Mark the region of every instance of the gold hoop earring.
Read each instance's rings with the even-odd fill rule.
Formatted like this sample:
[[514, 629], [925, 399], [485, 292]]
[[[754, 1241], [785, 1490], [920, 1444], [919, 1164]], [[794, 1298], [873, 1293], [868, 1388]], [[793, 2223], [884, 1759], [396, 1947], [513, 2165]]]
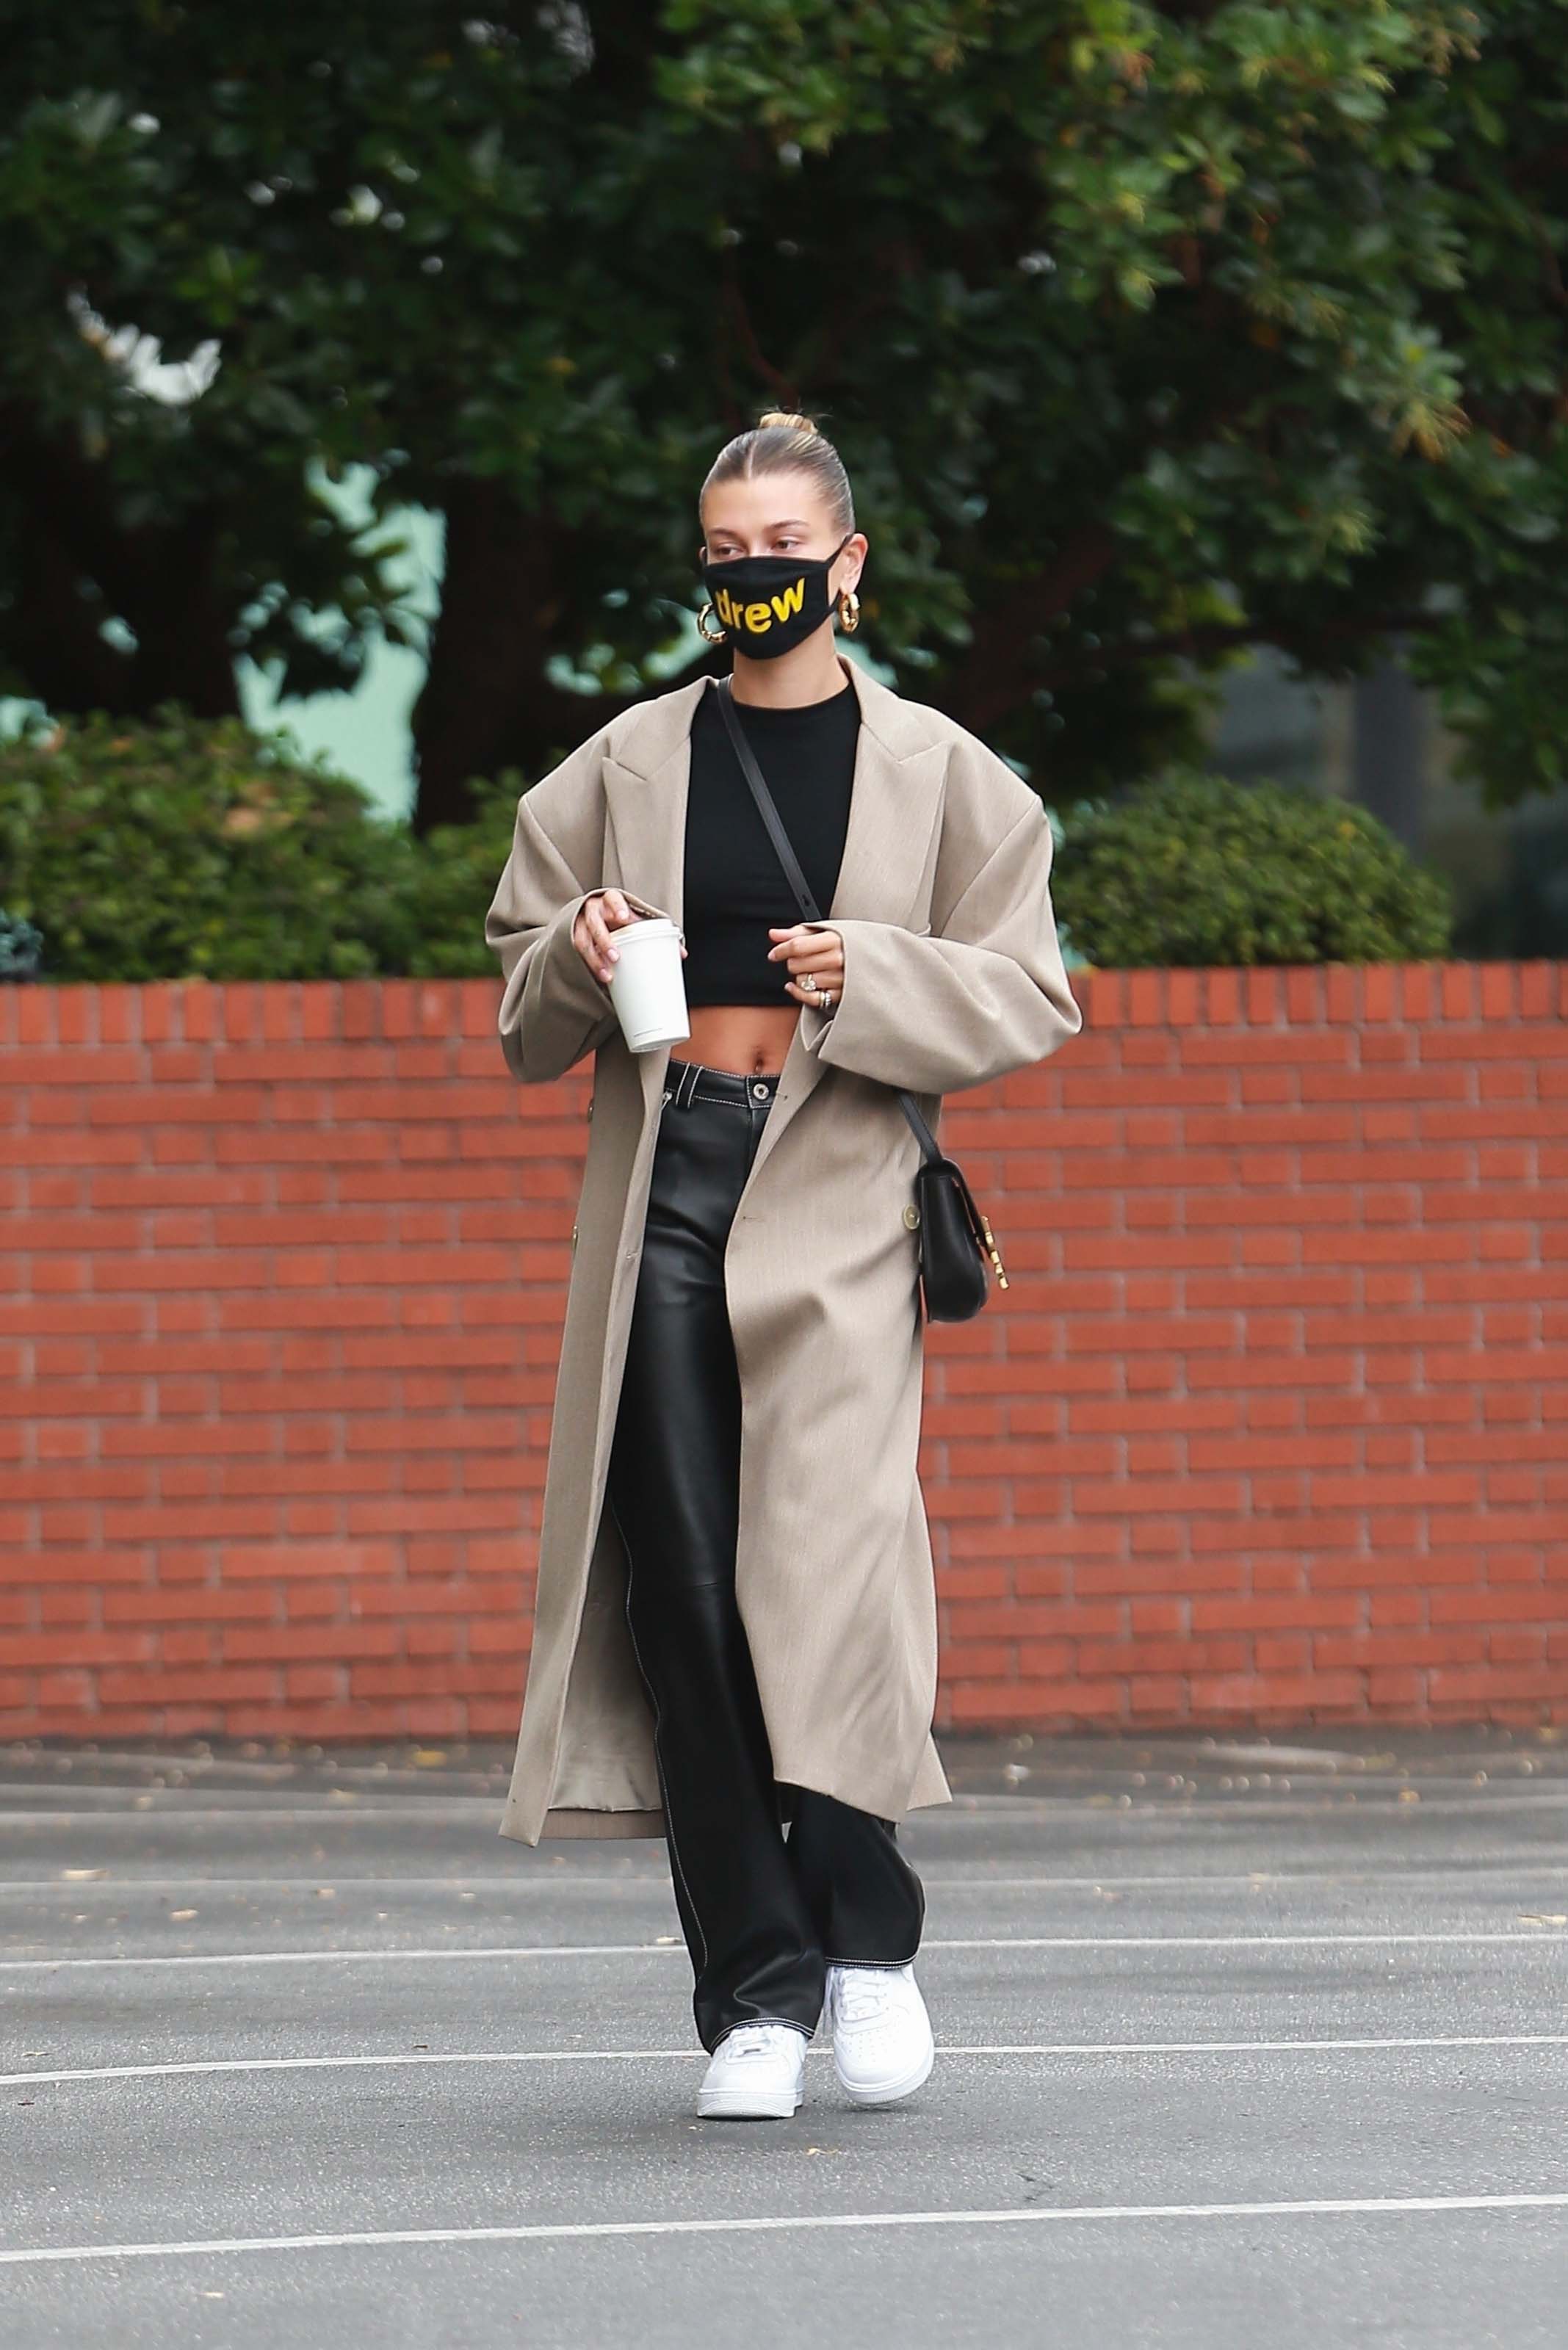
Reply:
[[859, 625], [860, 608], [858, 596], [853, 589], [844, 588], [839, 591], [836, 600], [837, 614], [840, 627], [845, 633], [853, 633]]
[[712, 614], [717, 618], [712, 601], [707, 601], [699, 614], [697, 623], [701, 634], [710, 644], [724, 644], [727, 640], [727, 631], [721, 628], [716, 635], [711, 632], [705, 623], [708, 615]]

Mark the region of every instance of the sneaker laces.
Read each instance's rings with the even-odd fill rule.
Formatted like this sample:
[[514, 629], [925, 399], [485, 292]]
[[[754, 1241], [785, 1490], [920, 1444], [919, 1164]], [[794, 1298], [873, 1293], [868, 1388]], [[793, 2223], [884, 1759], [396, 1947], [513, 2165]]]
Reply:
[[722, 2044], [725, 2054], [741, 2059], [772, 2054], [778, 2044], [772, 2035], [788, 2028], [766, 2023], [750, 2023], [735, 2027]]
[[888, 1970], [844, 1969], [839, 1973], [837, 1986], [837, 2010], [844, 2022], [851, 2026], [877, 2022], [887, 2014], [891, 2004], [892, 1981]]

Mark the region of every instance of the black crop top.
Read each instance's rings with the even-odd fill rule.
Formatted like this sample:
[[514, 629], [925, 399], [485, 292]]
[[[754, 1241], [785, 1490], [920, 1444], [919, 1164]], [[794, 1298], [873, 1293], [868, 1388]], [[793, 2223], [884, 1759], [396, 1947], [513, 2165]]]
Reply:
[[[682, 972], [688, 1005], [721, 1003], [795, 1004], [786, 991], [787, 967], [768, 962], [770, 926], [791, 926], [803, 917], [730, 742], [715, 691], [710, 687], [697, 704], [691, 732], [691, 765], [685, 835], [682, 922], [688, 951]], [[824, 919], [836, 889], [846, 831], [859, 724], [859, 697], [851, 681], [840, 691], [811, 704], [784, 708], [733, 704]]]

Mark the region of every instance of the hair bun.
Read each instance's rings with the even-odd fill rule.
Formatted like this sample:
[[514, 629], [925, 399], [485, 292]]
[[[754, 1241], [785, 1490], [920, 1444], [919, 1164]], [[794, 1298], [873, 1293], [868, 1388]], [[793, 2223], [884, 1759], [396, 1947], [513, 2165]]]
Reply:
[[818, 429], [814, 419], [805, 415], [785, 411], [771, 411], [763, 413], [759, 420], [759, 428], [775, 427], [792, 430], [805, 433], [815, 433]]

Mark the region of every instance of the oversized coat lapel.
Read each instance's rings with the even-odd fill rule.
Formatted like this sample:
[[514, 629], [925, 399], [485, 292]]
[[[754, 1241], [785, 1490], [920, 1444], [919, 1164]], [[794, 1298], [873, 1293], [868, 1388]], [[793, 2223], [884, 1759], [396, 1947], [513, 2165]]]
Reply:
[[[920, 710], [876, 681], [861, 665], [840, 657], [861, 703], [846, 844], [834, 895], [825, 918], [874, 920], [920, 929], [926, 926], [949, 753], [947, 742], [930, 737]], [[691, 723], [707, 681], [700, 680], [631, 712], [602, 769], [607, 814], [605, 877], [682, 921], [685, 829], [690, 783]], [[818, 1083], [826, 1066], [805, 1047], [797, 1024], [747, 1182], [749, 1191], [794, 1115]], [[662, 1094], [670, 1048], [639, 1055], [646, 1120], [651, 1118]]]

